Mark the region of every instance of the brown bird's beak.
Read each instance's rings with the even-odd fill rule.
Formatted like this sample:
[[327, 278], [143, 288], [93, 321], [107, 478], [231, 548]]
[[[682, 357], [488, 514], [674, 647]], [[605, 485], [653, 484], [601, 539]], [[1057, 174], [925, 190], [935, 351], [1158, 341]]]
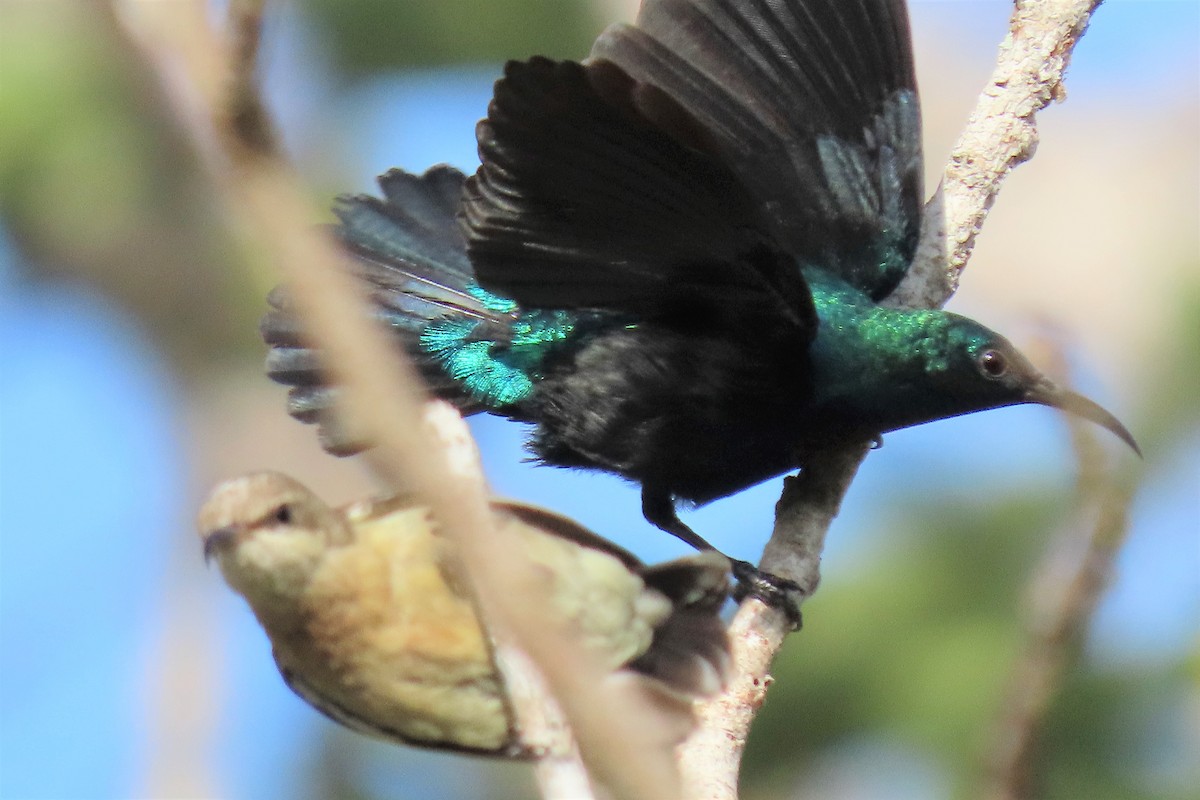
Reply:
[[211, 562], [218, 552], [231, 545], [237, 539], [238, 531], [237, 526], [227, 526], [213, 531], [206, 536], [203, 543], [203, 553], [206, 564]]
[[1132, 435], [1116, 417], [1095, 402], [1075, 392], [1061, 388], [1047, 379], [1044, 378], [1026, 392], [1026, 401], [1054, 407], [1089, 420], [1105, 428], [1117, 436], [1129, 446], [1141, 458], [1142, 452]]

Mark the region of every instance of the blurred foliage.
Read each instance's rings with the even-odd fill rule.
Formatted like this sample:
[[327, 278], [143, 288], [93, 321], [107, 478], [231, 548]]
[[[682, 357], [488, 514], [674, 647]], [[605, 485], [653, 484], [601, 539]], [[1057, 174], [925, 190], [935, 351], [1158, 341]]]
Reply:
[[379, 72], [419, 66], [472, 62], [496, 62], [538, 55], [560, 58], [583, 58], [603, 26], [594, 4], [585, 0], [490, 0], [484, 4], [476, 0], [303, 0], [302, 5], [329, 48], [336, 69], [347, 79], [370, 77]]
[[[1062, 500], [1029, 488], [1018, 496], [982, 504], [939, 504], [897, 509], [897, 525], [882, 538], [870, 561], [850, 576], [824, 584], [805, 609], [805, 631], [788, 641], [774, 668], [775, 683], [754, 728], [744, 764], [746, 798], [791, 797], [797, 776], [809, 775], [839, 747], [860, 744], [864, 736], [926, 755], [952, 782], [955, 796], [968, 797], [977, 793], [986, 747], [1020, 642], [1021, 606], [1026, 578], [1044, 548]], [[1142, 665], [1103, 668], [1086, 662], [1069, 673], [1040, 739], [1039, 798], [1094, 799], [1185, 797], [1181, 786], [1172, 794], [1152, 781], [1148, 751], [1164, 745], [1165, 712], [1185, 701], [1191, 690], [1181, 668], [1151, 670]]]
[[14, 3], [3, 9], [4, 44], [0, 51], [0, 209], [6, 227], [38, 277], [82, 279], [132, 311], [180, 366], [192, 367], [254, 343], [258, 309], [245, 255], [215, 201], [192, 144], [171, 116], [152, 77], [139, 72], [131, 54], [123, 48], [108, 12], [98, 3]]
[[1145, 452], [1167, 451], [1187, 442], [1180, 440], [1180, 432], [1200, 433], [1200, 347], [1200, 264], [1193, 264], [1183, 273], [1193, 276], [1193, 280], [1173, 289], [1170, 306], [1163, 310], [1164, 323], [1161, 329], [1165, 336], [1152, 351], [1155, 355], [1147, 360], [1142, 384], [1149, 389], [1143, 401], [1148, 405], [1138, 420], [1139, 437]]
[[1053, 523], [1055, 499], [1034, 491], [1017, 500], [994, 498], [989, 503], [947, 504], [897, 509], [894, 527], [878, 538], [878, 549], [847, 580], [825, 582], [805, 608], [805, 630], [788, 641], [773, 670], [776, 681], [752, 732], [745, 763], [747, 797], [774, 797], [792, 780], [811, 771], [815, 760], [840, 743], [870, 735], [930, 753], [963, 786], [970, 784], [971, 773], [1019, 644], [1016, 609], [1023, 581], [1038, 557], [1038, 544]]
[[[139, 318], [185, 375], [230, 356], [259, 357], [256, 329], [263, 295], [274, 278], [240, 239], [235, 221], [223, 217], [191, 141], [168, 109], [153, 78], [138, 72], [103, 5], [83, 3], [13, 3], [3, 7], [4, 46], [0, 54], [0, 217], [38, 278], [83, 279]], [[441, 3], [381, 0], [307, 0], [302, 7], [311, 15], [344, 78], [366, 77], [382, 70], [424, 64], [503, 59], [517, 53], [582, 57], [601, 26], [591, 2], [570, 0], [549, 4], [541, 0], [446, 0]], [[314, 204], [314, 221], [319, 221], [319, 204]]]
[[[938, 498], [895, 508], [891, 529], [878, 533], [871, 556], [837, 579], [826, 580], [805, 608], [805, 629], [787, 642], [774, 667], [775, 682], [754, 725], [743, 766], [744, 796], [749, 800], [808, 796], [809, 786], [796, 787], [797, 776], [810, 776], [840, 752], [860, 747], [864, 738], [925, 755], [950, 780], [954, 797], [977, 797], [989, 739], [1021, 645], [1026, 584], [1072, 500], [1031, 485], [1021, 491], [964, 502]], [[1188, 719], [1200, 694], [1200, 640], [1187, 662], [1096, 664], [1085, 656], [1070, 663], [1039, 737], [1034, 782], [1044, 800], [1183, 800], [1195, 797], [1193, 755], [1188, 755]], [[1173, 451], [1193, 444], [1200, 427], [1197, 381], [1200, 377], [1200, 281], [1181, 287], [1153, 361], [1137, 427], [1142, 444], [1158, 465], [1171, 464]]]

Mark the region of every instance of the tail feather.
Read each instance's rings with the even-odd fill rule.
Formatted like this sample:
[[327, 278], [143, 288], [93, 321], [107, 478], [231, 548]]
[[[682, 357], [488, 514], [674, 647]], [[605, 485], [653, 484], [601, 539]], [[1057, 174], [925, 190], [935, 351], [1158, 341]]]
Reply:
[[280, 285], [271, 290], [266, 299], [270, 309], [260, 322], [260, 334], [266, 343], [272, 347], [303, 347], [305, 343], [304, 333], [286, 290]]
[[[730, 560], [716, 551], [706, 551], [656, 565], [644, 565], [632, 554], [568, 518], [547, 510], [515, 501], [493, 500], [492, 505], [500, 520], [517, 520], [523, 529], [553, 536], [572, 542], [580, 548], [600, 551], [618, 560], [641, 577], [644, 594], [651, 595], [653, 612], [641, 617], [653, 625], [653, 636], [646, 651], [626, 665], [629, 669], [650, 679], [674, 701], [711, 697], [727, 686], [733, 668], [729, 638], [720, 614], [730, 592]], [[581, 592], [587, 589], [586, 580], [576, 586]], [[586, 596], [600, 596], [592, 589]]]
[[420, 177], [399, 169], [390, 170], [379, 178], [379, 184], [384, 196], [393, 208], [404, 210], [409, 218], [431, 229], [457, 228], [456, 214], [461, 196], [464, 177], [459, 171], [447, 165], [439, 165], [429, 169]]
[[296, 387], [319, 386], [324, 384], [319, 353], [314, 350], [306, 348], [274, 345], [268, 353], [266, 361], [266, 370], [268, 375], [277, 382]]
[[318, 422], [320, 414], [332, 407], [339, 401], [340, 390], [333, 387], [314, 385], [307, 386], [295, 386], [289, 391], [287, 407], [289, 414], [298, 420], [307, 423], [314, 424]]
[[[363, 195], [339, 197], [333, 209], [340, 222], [332, 230], [352, 256], [351, 270], [365, 283], [374, 318], [386, 327], [410, 356], [432, 393], [455, 404], [464, 414], [483, 410], [430, 352], [421, 347], [421, 336], [433, 321], [447, 318], [479, 321], [477, 335], [504, 336], [510, 316], [487, 307], [474, 288], [474, 277], [456, 217], [464, 174], [443, 164], [418, 176], [394, 169], [379, 178], [383, 199]], [[338, 455], [348, 455], [370, 446], [333, 413], [339, 404], [340, 388], [330, 384], [320, 351], [313, 348], [285, 287], [278, 287], [267, 296], [270, 308], [260, 324], [261, 335], [270, 349], [265, 363], [268, 376], [289, 388], [288, 412], [297, 420], [319, 425], [322, 447]]]
[[726, 629], [719, 613], [729, 593], [729, 560], [717, 552], [704, 552], [673, 561], [644, 568], [642, 575], [646, 585], [666, 595], [674, 607], [674, 611], [655, 632], [651, 647], [630, 665], [633, 669], [659, 680], [681, 694], [694, 697], [707, 697], [715, 694], [726, 686], [732, 667], [732, 658]]
[[418, 176], [394, 168], [379, 178], [384, 199], [366, 195], [342, 196], [335, 203], [333, 211], [341, 223], [336, 232], [350, 250], [362, 258], [364, 271], [384, 281], [381, 285], [397, 288], [415, 285], [438, 293], [451, 291], [469, 301], [468, 290], [473, 280], [473, 271], [467, 258], [464, 239], [457, 222], [457, 207], [465, 176], [453, 167], [438, 165]]

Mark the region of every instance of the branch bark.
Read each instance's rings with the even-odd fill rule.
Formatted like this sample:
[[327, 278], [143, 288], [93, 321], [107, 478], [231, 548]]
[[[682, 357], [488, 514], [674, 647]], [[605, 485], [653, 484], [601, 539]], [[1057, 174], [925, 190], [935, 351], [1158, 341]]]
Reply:
[[[211, 168], [217, 195], [252, 240], [284, 272], [308, 328], [325, 353], [333, 378], [346, 388], [346, 410], [374, 441], [373, 464], [385, 478], [420, 495], [457, 549], [491, 627], [530, 658], [569, 721], [591, 773], [618, 798], [679, 798], [679, 780], [672, 752], [674, 723], [658, 716], [635, 681], [611, 681], [570, 632], [547, 617], [546, 586], [515, 544], [506, 542], [492, 525], [476, 450], [462, 418], [446, 404], [426, 405], [427, 399], [412, 368], [373, 325], [332, 241], [311, 226], [312, 213], [302, 188], [279, 152], [254, 76], [264, 0], [236, 0], [231, 4], [233, 41], [223, 41], [208, 27], [202, 3], [172, 3], [169, 10], [143, 5], [126, 11], [128, 38], [167, 91], [162, 92]], [[537, 774], [547, 798], [579, 798], [591, 787], [567, 748], [552, 745]], [[536, 729], [532, 717], [518, 722], [535, 741], [561, 742], [562, 730]], [[503, 667], [520, 671], [519, 659], [503, 658]], [[540, 685], [532, 675], [520, 685]]]
[[1005, 178], [1014, 168], [1033, 157], [1039, 138], [1035, 116], [1053, 100], [1064, 101], [1067, 95], [1062, 81], [1072, 53], [1101, 0], [1016, 0], [1007, 35], [1000, 46], [996, 66], [950, 156], [939, 187], [925, 209], [921, 239], [913, 266], [887, 304], [909, 308], [941, 307], [956, 290], [980, 230]]
[[[364, 313], [365, 302], [349, 273], [335, 267], [341, 257], [330, 241], [314, 234], [296, 201], [303, 195], [275, 146], [253, 73], [263, 0], [248, 0], [233, 5], [232, 90], [215, 112], [236, 167], [235, 186], [272, 243], [278, 243], [277, 261], [288, 277], [305, 318], [328, 355], [333, 372], [347, 388], [347, 414], [363, 423], [376, 448], [370, 452], [375, 467], [395, 484], [409, 486], [426, 499], [448, 538], [455, 542], [482, 611], [501, 643], [499, 662], [511, 687], [520, 690], [513, 699], [521, 734], [543, 751], [535, 772], [545, 798], [579, 798], [591, 793], [590, 782], [578, 759], [581, 749], [595, 775], [622, 798], [675, 797], [680, 793], [675, 767], [639, 696], [605, 680], [605, 670], [583, 650], [577, 638], [545, 613], [553, 605], [543, 582], [516, 542], [507, 542], [490, 522], [485, 484], [475, 445], [461, 416], [444, 402], [428, 407], [420, 378]], [[402, 420], [424, 419], [425, 426], [404, 426]]]
[[[1054, 100], [1064, 99], [1063, 76], [1072, 52], [1100, 0], [1017, 0], [993, 73], [951, 155], [939, 187], [926, 206], [916, 258], [904, 280], [886, 304], [906, 308], [942, 307], [955, 291], [982, 224], [1008, 172], [1033, 155], [1037, 142], [1036, 114]], [[680, 750], [686, 797], [710, 800], [735, 800], [741, 757], [751, 723], [770, 682], [770, 666], [788, 631], [788, 620], [753, 598], [745, 601], [730, 626], [734, 637], [735, 677], [727, 693], [700, 706], [700, 726]], [[795, 581], [802, 589], [801, 601], [812, 595], [820, 582], [820, 557], [828, 529], [867, 451], [865, 445], [852, 445], [823, 454], [798, 478], [790, 479], [779, 502], [774, 530], [760, 565], [769, 572]]]
[[[1077, 470], [1075, 506], [1067, 523], [1057, 532], [1028, 586], [1024, 617], [1024, 645], [1015, 659], [1006, 693], [986, 750], [986, 776], [981, 796], [986, 800], [1028, 800], [1039, 795], [1036, 784], [1037, 742], [1044, 721], [1065, 674], [1075, 658], [1090, 621], [1112, 577], [1118, 553], [1128, 534], [1128, 514], [1137, 486], [1120, 473], [1098, 439], [1096, 430], [1084, 420], [1067, 416]], [[1053, 341], [1054, 367], [1050, 373], [1065, 385], [1070, 383], [1066, 359], [1058, 343]]]

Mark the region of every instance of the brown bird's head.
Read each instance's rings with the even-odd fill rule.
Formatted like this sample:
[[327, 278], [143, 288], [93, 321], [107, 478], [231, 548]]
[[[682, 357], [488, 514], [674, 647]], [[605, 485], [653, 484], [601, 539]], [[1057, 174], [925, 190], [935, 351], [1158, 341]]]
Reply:
[[206, 560], [216, 560], [230, 585], [245, 596], [257, 610], [293, 602], [298, 598], [329, 549], [348, 543], [352, 533], [345, 519], [299, 482], [281, 473], [263, 471], [225, 481], [216, 487], [200, 510], [197, 523]]

